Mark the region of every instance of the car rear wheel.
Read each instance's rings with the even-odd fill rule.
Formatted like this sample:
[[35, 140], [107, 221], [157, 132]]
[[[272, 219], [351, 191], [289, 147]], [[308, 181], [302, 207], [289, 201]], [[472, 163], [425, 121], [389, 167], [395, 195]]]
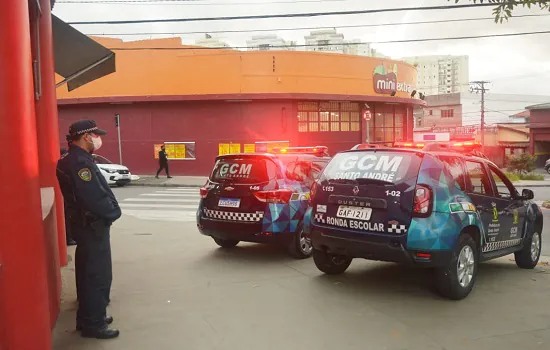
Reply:
[[350, 265], [353, 259], [352, 257], [345, 256], [341, 255], [331, 254], [325, 251], [313, 249], [313, 256], [314, 262], [318, 269], [323, 272], [327, 274], [332, 275], [341, 274], [345, 272]]
[[459, 238], [455, 249], [447, 266], [438, 269], [436, 279], [437, 287], [441, 294], [449, 299], [460, 300], [468, 296], [474, 286], [478, 268], [478, 259], [477, 246], [472, 237], [468, 234], [462, 234]]
[[548, 173], [550, 173], [550, 166], [548, 166], [545, 168]]
[[309, 258], [312, 254], [313, 249], [310, 236], [305, 233], [302, 226], [300, 225], [297, 230], [297, 231], [289, 245], [289, 252], [292, 257], [299, 259]]
[[212, 237], [213, 239], [220, 247], [225, 248], [232, 248], [236, 246], [239, 242], [238, 240], [223, 239], [219, 238]]
[[541, 234], [535, 231], [530, 238], [525, 243], [522, 249], [515, 253], [515, 257], [516, 265], [521, 268], [526, 269], [533, 269], [538, 263], [540, 256], [541, 252], [542, 242]]

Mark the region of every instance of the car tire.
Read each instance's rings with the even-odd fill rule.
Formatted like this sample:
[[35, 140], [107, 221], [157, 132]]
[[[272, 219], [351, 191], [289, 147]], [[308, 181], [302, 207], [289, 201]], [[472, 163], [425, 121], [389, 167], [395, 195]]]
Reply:
[[347, 256], [331, 254], [325, 251], [313, 249], [313, 258], [314, 262], [318, 269], [326, 274], [333, 275], [341, 274], [345, 272], [352, 262], [353, 258]]
[[232, 248], [236, 246], [240, 241], [236, 240], [226, 239], [224, 239], [212, 237], [213, 239], [220, 247], [225, 248]]
[[546, 167], [545, 169], [549, 174], [550, 172], [550, 166], [548, 167]]
[[304, 230], [302, 225], [299, 225], [293, 238], [290, 243], [288, 247], [289, 254], [293, 257], [297, 259], [303, 259], [308, 258], [312, 255], [313, 249], [311, 242], [311, 238], [305, 234]]
[[535, 231], [528, 240], [525, 241], [523, 248], [519, 251], [514, 253], [515, 257], [516, 264], [519, 268], [526, 269], [533, 269], [538, 264], [541, 253], [542, 241], [542, 237], [539, 232]]
[[473, 238], [468, 234], [463, 233], [459, 238], [448, 265], [437, 270], [436, 275], [436, 283], [438, 291], [445, 297], [454, 300], [460, 300], [468, 296], [474, 287], [478, 269], [478, 258], [479, 258], [477, 246]]

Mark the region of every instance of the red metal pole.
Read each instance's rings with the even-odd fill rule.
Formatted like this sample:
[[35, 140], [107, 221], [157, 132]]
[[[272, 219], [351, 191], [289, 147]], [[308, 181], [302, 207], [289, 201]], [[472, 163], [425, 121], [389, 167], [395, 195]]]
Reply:
[[1, 7], [0, 16], [0, 98], [0, 138], [5, 146], [0, 148], [0, 157], [8, 166], [0, 166], [0, 191], [2, 198], [0, 210], [0, 309], [2, 313], [0, 320], [0, 344], [4, 349], [31, 350], [51, 350], [51, 339], [45, 261], [45, 243], [43, 232], [34, 105], [28, 1], [11, 1]]
[[41, 187], [54, 187], [56, 194], [56, 204], [55, 208], [57, 220], [59, 259], [61, 266], [67, 266], [67, 248], [66, 243], [63, 199], [58, 184], [56, 176], [56, 165], [57, 161], [60, 157], [58, 117], [55, 84], [55, 77], [50, 0], [40, 0], [42, 15], [39, 22], [40, 30], [40, 64], [42, 88], [42, 95], [36, 104], [37, 126], [38, 132], [39, 160]]

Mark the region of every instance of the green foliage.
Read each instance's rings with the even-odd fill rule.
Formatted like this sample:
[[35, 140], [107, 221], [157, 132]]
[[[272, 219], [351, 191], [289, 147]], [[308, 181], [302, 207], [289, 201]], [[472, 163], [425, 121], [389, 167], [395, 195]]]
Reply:
[[[550, 0], [469, 0], [470, 2], [479, 3], [494, 3], [496, 7], [493, 10], [493, 14], [495, 17], [495, 23], [501, 23], [505, 20], [507, 20], [512, 17], [512, 12], [514, 8], [521, 5], [529, 8], [538, 6], [541, 10], [548, 9], [550, 12]], [[455, 3], [457, 3], [461, 0], [455, 0]]]
[[527, 173], [529, 174], [521, 174], [520, 177], [521, 180], [532, 180], [541, 181], [545, 179], [544, 176], [544, 175], [532, 173]]
[[515, 172], [521, 175], [529, 173], [536, 169], [536, 161], [537, 157], [526, 153], [524, 153], [517, 156], [512, 156], [508, 157], [508, 165], [507, 169], [511, 172]]

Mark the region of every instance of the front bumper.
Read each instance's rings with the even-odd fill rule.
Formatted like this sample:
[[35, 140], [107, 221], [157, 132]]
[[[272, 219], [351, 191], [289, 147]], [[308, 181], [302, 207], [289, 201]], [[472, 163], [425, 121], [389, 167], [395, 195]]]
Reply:
[[108, 184], [125, 184], [131, 182], [131, 175], [130, 173], [126, 174], [112, 173], [107, 173], [106, 175]]
[[406, 234], [402, 235], [360, 234], [343, 232], [316, 226], [311, 226], [311, 238], [313, 247], [317, 250], [327, 251], [330, 253], [371, 260], [409, 264], [415, 264], [435, 267], [446, 266], [452, 257], [452, 251], [419, 251], [406, 249]]

